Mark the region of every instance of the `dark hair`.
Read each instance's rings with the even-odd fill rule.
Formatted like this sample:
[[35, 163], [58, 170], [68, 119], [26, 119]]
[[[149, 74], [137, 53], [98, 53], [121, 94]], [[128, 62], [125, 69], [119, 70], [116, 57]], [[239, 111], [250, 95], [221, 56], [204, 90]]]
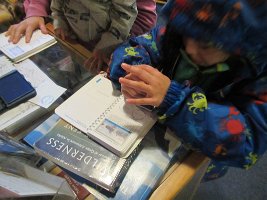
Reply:
[[183, 45], [182, 40], [182, 36], [173, 28], [172, 28], [169, 23], [166, 28], [166, 32], [163, 38], [162, 45], [163, 43], [162, 47], [161, 52], [162, 50], [162, 59], [160, 63], [160, 69], [158, 70], [162, 70], [163, 74], [167, 75], [167, 76], [171, 77], [174, 65], [175, 65], [177, 58], [179, 55], [179, 51], [182, 45]]
[[14, 3], [4, 2], [3, 5], [3, 7], [4, 5], [12, 17], [13, 19], [9, 23], [13, 24], [14, 23], [19, 23], [25, 16], [25, 12], [23, 4], [24, 1], [22, 0], [18, 0]]
[[18, 21], [24, 20], [22, 19], [24, 18], [26, 14], [25, 15], [25, 10], [23, 5], [23, 1], [21, 0], [17, 0], [19, 1], [16, 1], [14, 8], [14, 11], [15, 19]]
[[[231, 55], [228, 59], [224, 61], [229, 67], [230, 69], [224, 72], [218, 73], [212, 77], [217, 80], [213, 85], [209, 85], [210, 81], [210, 74], [202, 74], [200, 70], [195, 78], [193, 83], [198, 84], [209, 93], [211, 93], [225, 87], [225, 86], [230, 84], [234, 81], [237, 82], [241, 72], [247, 71], [247, 74], [255, 75], [256, 72], [249, 62], [249, 60], [238, 55]], [[180, 49], [184, 47], [182, 35], [169, 25], [167, 25], [166, 31], [164, 37], [163, 35], [161, 52], [162, 58], [159, 66], [159, 70], [171, 79], [173, 79], [174, 71], [178, 61], [179, 63]], [[206, 69], [208, 68], [203, 68]]]

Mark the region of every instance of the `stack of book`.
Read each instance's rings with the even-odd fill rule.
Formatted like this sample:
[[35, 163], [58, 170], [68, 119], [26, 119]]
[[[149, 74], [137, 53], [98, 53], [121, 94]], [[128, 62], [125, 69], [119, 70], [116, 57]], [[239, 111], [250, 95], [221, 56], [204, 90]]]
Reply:
[[66, 122], [54, 116], [51, 116], [46, 123], [53, 119], [57, 121], [49, 131], [45, 133], [43, 132], [39, 132], [37, 128], [30, 134], [26, 136], [25, 141], [35, 140], [37, 141], [27, 142], [28, 144], [32, 144], [37, 152], [44, 157], [71, 172], [78, 175], [82, 178], [102, 187], [108, 191], [115, 192], [119, 185], [122, 177], [124, 177], [129, 166], [136, 156], [139, 151], [137, 147], [134, 152], [127, 158], [121, 158], [106, 149], [89, 138], [85, 134]]
[[57, 165], [50, 165], [49, 170], [54, 174], [66, 179], [76, 193], [77, 196], [82, 197], [93, 194], [98, 199], [147, 199], [159, 182], [160, 179], [166, 171], [172, 162], [178, 162], [186, 155], [187, 150], [183, 148], [180, 142], [170, 131], [162, 130], [155, 125], [144, 138], [141, 143], [130, 156], [126, 158], [122, 158], [111, 152], [92, 140], [85, 134], [80, 131], [54, 114], [24, 138], [24, 142], [34, 147], [38, 153]]

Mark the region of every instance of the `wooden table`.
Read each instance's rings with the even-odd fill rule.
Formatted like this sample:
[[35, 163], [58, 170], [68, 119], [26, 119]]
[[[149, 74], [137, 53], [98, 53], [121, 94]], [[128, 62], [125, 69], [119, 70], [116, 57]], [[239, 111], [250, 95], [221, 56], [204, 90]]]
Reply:
[[[181, 200], [186, 199], [191, 199], [194, 193], [197, 189], [201, 179], [205, 172], [209, 162], [208, 158], [202, 154], [196, 152], [192, 152], [185, 158], [183, 162], [178, 164], [174, 164], [167, 172], [163, 178], [159, 185], [151, 195], [150, 200], [155, 200], [172, 199], [176, 198], [176, 200], [181, 199]], [[181, 194], [184, 191], [189, 191], [184, 194]], [[179, 198], [180, 195], [182, 196]], [[187, 196], [187, 198], [184, 197]]]

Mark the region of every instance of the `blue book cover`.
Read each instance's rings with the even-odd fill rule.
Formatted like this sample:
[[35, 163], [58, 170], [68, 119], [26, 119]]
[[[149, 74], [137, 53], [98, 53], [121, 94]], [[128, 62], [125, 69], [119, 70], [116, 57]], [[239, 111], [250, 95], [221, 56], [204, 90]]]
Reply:
[[41, 124], [29, 133], [23, 138], [24, 143], [25, 142], [32, 147], [33, 147], [33, 144], [40, 139], [46, 134], [47, 134], [50, 129], [60, 120], [60, 117], [58, 115], [54, 114], [53, 114]]
[[[38, 162], [37, 166], [42, 169], [42, 168], [46, 171], [54, 170], [58, 173], [53, 173], [53, 174], [66, 179], [66, 180], [77, 196], [78, 200], [84, 199], [85, 196], [89, 196], [93, 198], [91, 194], [79, 183], [84, 183], [88, 182], [87, 180], [83, 179], [80, 178], [76, 180], [77, 176], [68, 176], [71, 174], [64, 173], [61, 168], [57, 167], [56, 166], [55, 164], [49, 161], [45, 158], [43, 158]], [[41, 139], [42, 137], [48, 133], [51, 128], [55, 126], [60, 119], [60, 117], [55, 114], [53, 114], [46, 120], [23, 138], [23, 142], [32, 147], [33, 147], [34, 143]]]
[[[178, 161], [186, 155], [187, 151], [181, 144], [179, 140], [170, 132], [165, 130], [158, 127], [158, 124], [156, 124], [142, 141], [142, 149], [129, 168], [127, 173], [124, 178], [120, 186], [115, 194], [106, 193], [102, 190], [91, 185], [86, 182], [86, 180], [68, 171], [65, 171], [72, 177], [83, 184], [91, 193], [99, 199], [106, 199], [123, 200], [128, 199], [133, 200], [138, 199], [148, 199], [164, 174], [172, 162]], [[43, 135], [47, 133], [55, 124], [59, 119], [58, 115], [53, 115], [36, 129], [37, 135]], [[25, 139], [30, 143], [34, 144], [34, 140], [39, 137], [31, 137], [32, 133], [30, 133]], [[34, 139], [28, 139], [30, 138], [36, 138]]]
[[[81, 177], [111, 192], [115, 192], [120, 184], [128, 169], [130, 164], [134, 159], [138, 153], [138, 149], [131, 154], [127, 159], [121, 158], [106, 149], [89, 138], [80, 131], [63, 120], [59, 119], [52, 128], [46, 128], [47, 133], [41, 132], [37, 130], [33, 131], [34, 136], [30, 137], [29, 134], [24, 140], [33, 145], [36, 151], [45, 158]], [[36, 139], [41, 135], [41, 139]]]

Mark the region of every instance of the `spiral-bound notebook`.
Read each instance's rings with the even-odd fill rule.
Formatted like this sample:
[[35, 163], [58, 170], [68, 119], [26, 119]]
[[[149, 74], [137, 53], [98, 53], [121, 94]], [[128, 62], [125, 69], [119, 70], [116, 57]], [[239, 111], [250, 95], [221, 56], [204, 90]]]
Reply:
[[59, 116], [68, 122], [88, 135], [93, 139], [120, 157], [127, 157], [135, 148], [140, 142], [156, 121], [156, 117], [155, 114], [143, 108], [134, 105], [126, 104], [120, 91], [116, 90], [111, 81], [102, 75], [97, 75], [90, 81], [59, 106], [55, 111]]

